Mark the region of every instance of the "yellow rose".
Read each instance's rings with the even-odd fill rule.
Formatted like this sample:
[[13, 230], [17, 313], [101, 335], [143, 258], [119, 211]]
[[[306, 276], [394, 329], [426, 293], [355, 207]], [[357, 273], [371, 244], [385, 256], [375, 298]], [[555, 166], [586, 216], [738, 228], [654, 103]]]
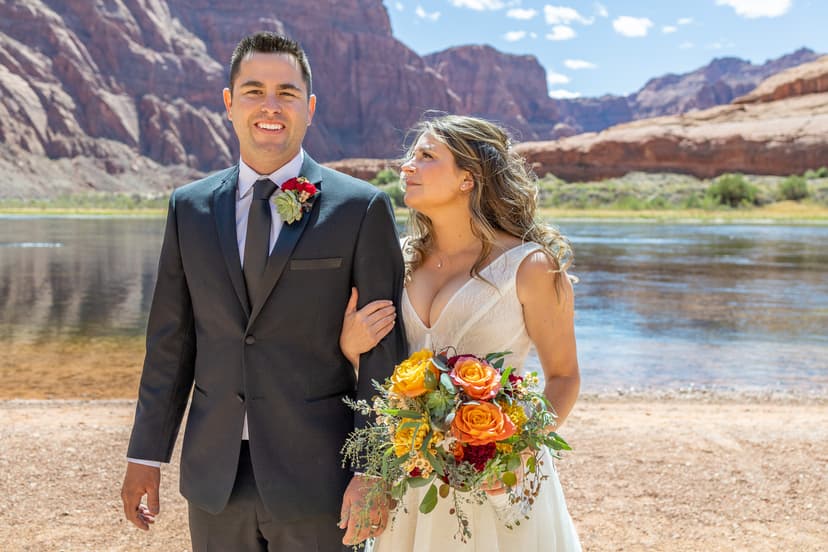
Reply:
[[416, 397], [425, 393], [427, 390], [425, 386], [425, 379], [427, 370], [436, 371], [431, 361], [433, 354], [430, 350], [424, 349], [413, 354], [407, 359], [395, 367], [394, 372], [391, 377], [392, 385], [392, 392], [408, 397]]
[[398, 428], [395, 433], [394, 438], [394, 450], [397, 457], [401, 457], [411, 452], [413, 440], [415, 450], [419, 451], [429, 430], [429, 425], [422, 420], [419, 426], [416, 430], [416, 438], [415, 435], [415, 427]]

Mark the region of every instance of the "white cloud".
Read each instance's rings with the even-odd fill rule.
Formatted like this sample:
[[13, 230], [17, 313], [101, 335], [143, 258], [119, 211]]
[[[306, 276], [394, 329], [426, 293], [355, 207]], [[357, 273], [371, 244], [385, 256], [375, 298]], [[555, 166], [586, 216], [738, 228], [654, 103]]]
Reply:
[[694, 47], [694, 45], [692, 42], [686, 41], [679, 45], [680, 50], [681, 49], [690, 49]]
[[690, 24], [694, 21], [692, 17], [685, 17], [677, 20], [677, 24], [680, 25], [686, 25]]
[[396, 2], [395, 4], [395, 8], [399, 11], [404, 11], [404, 5], [400, 2]]
[[706, 48], [711, 49], [723, 49], [732, 48], [736, 45], [733, 42], [725, 40], [720, 40], [706, 45]]
[[647, 18], [639, 18], [628, 16], [620, 16], [613, 21], [613, 28], [620, 34], [627, 37], [643, 37], [647, 35], [649, 29], [653, 24], [653, 22]]
[[584, 69], [593, 69], [597, 67], [595, 64], [584, 60], [570, 59], [564, 60], [564, 64], [567, 68], [575, 70]]
[[499, 10], [505, 6], [504, 2], [500, 0], [450, 0], [450, 3], [454, 6], [460, 8], [469, 8], [476, 11]]
[[507, 17], [520, 20], [529, 20], [533, 18], [538, 15], [538, 11], [534, 9], [529, 9], [515, 8], [507, 11], [506, 14]]
[[538, 33], [532, 32], [529, 33], [530, 38], [535, 39], [537, 39], [538, 35], [536, 34]]
[[665, 34], [675, 33], [678, 30], [676, 26], [671, 26], [667, 25], [669, 26], [663, 26], [661, 31]]
[[555, 89], [549, 91], [549, 97], [556, 99], [572, 99], [580, 97], [582, 93], [570, 91], [563, 89]]
[[549, 85], [564, 84], [569, 83], [571, 79], [567, 76], [559, 73], [552, 72], [547, 73], [547, 81]]
[[426, 12], [422, 6], [418, 5], [415, 10], [417, 16], [422, 19], [433, 21], [437, 21], [441, 15], [439, 11], [430, 13]]
[[518, 41], [526, 37], [527, 33], [526, 31], [511, 31], [504, 34], [503, 37], [506, 41], [511, 42]]
[[576, 10], [570, 7], [545, 5], [544, 11], [546, 22], [551, 25], [568, 25], [573, 22], [577, 22], [587, 25], [593, 24], [594, 18], [587, 18], [583, 16]]
[[570, 27], [562, 25], [557, 25], [552, 28], [552, 32], [545, 35], [548, 40], [559, 41], [573, 39], [576, 35], [575, 31]]
[[605, 18], [609, 16], [609, 13], [607, 9], [604, 5], [600, 3], [596, 3], [595, 6], [595, 11], [598, 16], [603, 17]]
[[738, 15], [746, 18], [777, 17], [784, 15], [790, 10], [792, 4], [792, 0], [716, 0], [716, 4], [720, 6], [725, 5], [732, 7]]

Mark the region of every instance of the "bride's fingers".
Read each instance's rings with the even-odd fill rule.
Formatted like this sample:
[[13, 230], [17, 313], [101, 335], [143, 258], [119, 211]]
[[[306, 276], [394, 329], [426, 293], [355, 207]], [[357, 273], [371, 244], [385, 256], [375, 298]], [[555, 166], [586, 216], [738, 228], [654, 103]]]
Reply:
[[390, 310], [395, 310], [392, 302], [388, 300], [376, 300], [369, 303], [364, 306], [356, 312], [357, 316], [361, 317], [364, 319], [368, 319], [375, 316], [382, 316]]

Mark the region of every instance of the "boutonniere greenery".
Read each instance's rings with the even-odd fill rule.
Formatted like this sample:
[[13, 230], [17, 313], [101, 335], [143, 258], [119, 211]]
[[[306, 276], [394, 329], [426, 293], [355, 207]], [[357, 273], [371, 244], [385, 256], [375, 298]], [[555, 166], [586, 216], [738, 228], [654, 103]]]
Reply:
[[312, 200], [319, 192], [315, 185], [310, 182], [307, 178], [300, 176], [287, 180], [281, 187], [282, 193], [276, 195], [273, 200], [277, 210], [284, 223], [289, 224], [300, 220], [305, 212], [309, 211], [312, 206]]

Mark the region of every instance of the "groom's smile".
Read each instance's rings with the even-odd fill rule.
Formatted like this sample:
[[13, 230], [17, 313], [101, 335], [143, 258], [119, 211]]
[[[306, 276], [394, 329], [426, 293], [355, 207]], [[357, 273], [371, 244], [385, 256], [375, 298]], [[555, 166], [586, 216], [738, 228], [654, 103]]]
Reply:
[[255, 52], [242, 60], [231, 90], [225, 88], [224, 99], [228, 117], [232, 122], [239, 141], [241, 157], [252, 168], [260, 174], [269, 174], [297, 155], [315, 110], [316, 98], [308, 92], [301, 70], [295, 58], [287, 54]]

